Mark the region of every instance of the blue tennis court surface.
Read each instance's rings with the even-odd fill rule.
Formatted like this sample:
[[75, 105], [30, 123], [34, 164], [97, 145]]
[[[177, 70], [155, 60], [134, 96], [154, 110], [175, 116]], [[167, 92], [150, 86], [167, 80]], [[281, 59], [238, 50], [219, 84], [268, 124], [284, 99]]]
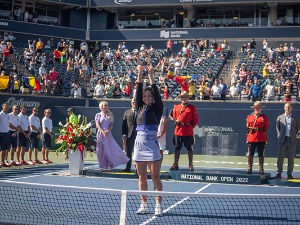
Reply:
[[[192, 182], [168, 180], [163, 180], [163, 191], [173, 193], [187, 192], [192, 193], [204, 193], [201, 198], [193, 196], [172, 196], [163, 196], [164, 217], [154, 217], [155, 195], [148, 197], [149, 214], [136, 216], [135, 212], [140, 203], [139, 195], [133, 192], [138, 190], [138, 179], [132, 179], [77, 176], [68, 176], [68, 163], [52, 165], [1, 171], [0, 180], [22, 184], [22, 188], [16, 186], [16, 191], [25, 196], [33, 207], [28, 212], [24, 212], [23, 205], [19, 203], [18, 199], [12, 200], [16, 195], [11, 192], [12, 196], [9, 201], [9, 207], [4, 209], [4, 214], [0, 217], [0, 221], [8, 219], [7, 224], [123, 224], [119, 221], [122, 217], [121, 208], [124, 203], [122, 199], [122, 190], [128, 190], [126, 204], [126, 217], [131, 220], [125, 220], [124, 224], [163, 224], [167, 225], [182, 224], [289, 224], [300, 224], [299, 206], [300, 196], [293, 198], [286, 195], [300, 195], [300, 187], [292, 187], [261, 185], [246, 185]], [[93, 189], [101, 189], [113, 191], [108, 194], [98, 193]], [[92, 168], [97, 167], [96, 163], [86, 163], [84, 168]], [[29, 189], [34, 184], [40, 185], [38, 191]], [[149, 191], [153, 190], [152, 180], [148, 180]], [[41, 201], [29, 200], [36, 194]], [[90, 207], [90, 203], [94, 205], [90, 212], [86, 212], [86, 207]], [[280, 195], [275, 198], [271, 197], [267, 198], [263, 195]], [[10, 212], [16, 210], [16, 214], [9, 218]], [[39, 219], [41, 215], [45, 217], [43, 222]], [[69, 212], [76, 211], [72, 218]], [[16, 220], [19, 211], [21, 220]], [[297, 171], [294, 176], [300, 176]], [[45, 191], [50, 192], [48, 197]], [[240, 198], [239, 194], [246, 195]], [[74, 189], [71, 194], [69, 189]], [[6, 197], [2, 196], [2, 202]], [[53, 211], [54, 215], [49, 212]], [[254, 196], [258, 194], [262, 196]]]

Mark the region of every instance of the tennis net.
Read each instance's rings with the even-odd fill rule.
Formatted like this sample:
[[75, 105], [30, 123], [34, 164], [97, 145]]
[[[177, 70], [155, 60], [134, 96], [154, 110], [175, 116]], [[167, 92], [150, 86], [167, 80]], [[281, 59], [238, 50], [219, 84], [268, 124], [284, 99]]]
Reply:
[[[0, 181], [0, 199], [1, 203], [0, 212], [0, 224], [20, 224], [24, 225], [31, 224], [58, 224], [63, 225], [72, 224], [98, 224], [125, 224], [129, 225], [136, 224], [162, 224], [166, 225], [183, 224], [193, 224], [191, 225], [208, 224], [265, 224], [300, 224], [300, 195], [254, 194], [220, 194], [198, 193], [186, 193], [125, 191], [108, 189], [42, 184], [6, 181]], [[140, 204], [140, 195], [148, 195], [148, 202], [149, 214], [137, 215], [135, 213]], [[164, 215], [161, 217], [154, 216], [155, 198], [158, 194], [164, 198], [162, 203]]]

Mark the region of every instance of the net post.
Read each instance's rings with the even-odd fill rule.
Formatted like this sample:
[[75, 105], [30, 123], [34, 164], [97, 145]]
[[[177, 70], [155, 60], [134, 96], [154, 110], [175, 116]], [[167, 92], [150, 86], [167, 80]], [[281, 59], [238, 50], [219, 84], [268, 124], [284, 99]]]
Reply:
[[120, 221], [119, 225], [125, 225], [126, 223], [126, 212], [127, 196], [127, 191], [125, 190], [124, 189], [121, 193], [121, 200], [120, 215]]

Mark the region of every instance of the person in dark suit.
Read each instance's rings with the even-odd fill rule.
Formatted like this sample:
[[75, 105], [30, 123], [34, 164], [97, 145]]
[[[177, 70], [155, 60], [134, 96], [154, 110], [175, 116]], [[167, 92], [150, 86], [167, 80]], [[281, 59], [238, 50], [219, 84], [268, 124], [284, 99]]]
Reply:
[[284, 109], [285, 113], [279, 116], [278, 117], [276, 123], [277, 134], [278, 140], [278, 150], [277, 169], [277, 173], [275, 177], [276, 178], [281, 178], [281, 174], [283, 170], [283, 165], [285, 154], [286, 150], [288, 154], [288, 159], [287, 178], [289, 179], [293, 179], [292, 172], [293, 172], [294, 164], [294, 159], [296, 150], [297, 138], [297, 134], [299, 130], [299, 119], [293, 114], [292, 113], [292, 106], [289, 102], [284, 105]]
[[131, 99], [131, 109], [126, 110], [123, 117], [122, 128], [123, 149], [124, 151], [125, 149], [128, 158], [130, 159], [127, 164], [125, 169], [121, 172], [131, 172], [132, 158], [132, 154], [136, 137], [136, 114], [137, 116], [136, 109], [136, 104], [135, 99]]

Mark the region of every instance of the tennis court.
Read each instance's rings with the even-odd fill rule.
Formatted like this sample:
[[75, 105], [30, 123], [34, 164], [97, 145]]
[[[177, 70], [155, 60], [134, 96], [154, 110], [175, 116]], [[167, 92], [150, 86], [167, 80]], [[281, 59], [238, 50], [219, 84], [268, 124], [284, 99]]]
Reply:
[[[0, 174], [0, 187], [2, 207], [0, 218], [0, 224], [137, 224], [219, 224], [300, 224], [300, 187], [294, 187], [259, 185], [237, 185], [213, 183], [206, 183], [163, 180], [164, 193], [162, 193], [163, 199], [164, 217], [154, 217], [155, 198], [156, 192], [138, 193], [138, 179], [110, 178], [78, 176], [67, 176], [68, 170], [68, 163], [61, 163], [48, 166], [2, 170]], [[136, 215], [135, 211], [139, 206], [139, 198], [140, 194], [148, 194], [148, 201], [149, 213], [144, 215]], [[85, 168], [97, 168], [96, 162], [91, 161], [85, 163]], [[153, 190], [152, 183], [149, 179], [149, 190]], [[170, 166], [164, 165], [162, 170], [167, 170]], [[299, 177], [299, 171], [295, 171], [294, 176]]]

